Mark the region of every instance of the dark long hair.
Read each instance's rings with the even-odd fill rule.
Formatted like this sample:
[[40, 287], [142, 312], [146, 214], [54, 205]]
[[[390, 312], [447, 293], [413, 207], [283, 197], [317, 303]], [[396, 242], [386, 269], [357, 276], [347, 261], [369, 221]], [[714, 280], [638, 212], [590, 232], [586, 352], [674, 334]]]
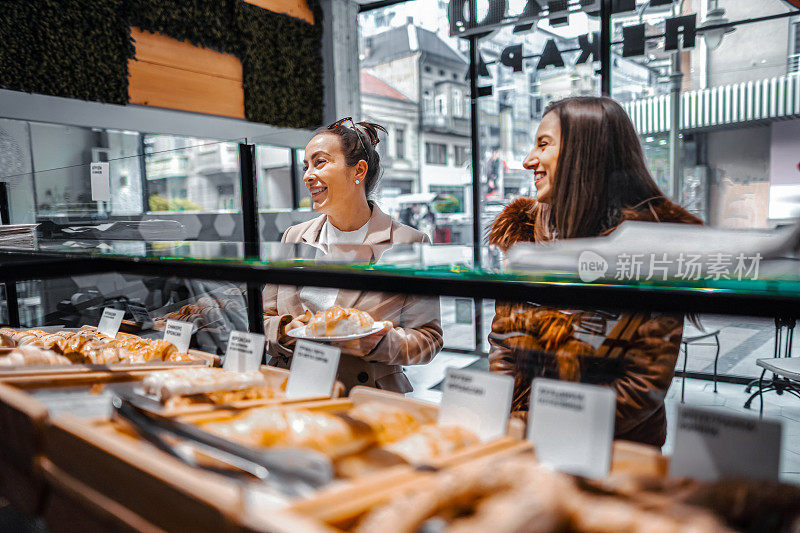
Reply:
[[664, 196], [648, 171], [639, 139], [627, 114], [618, 103], [608, 97], [571, 97], [549, 104], [544, 113], [557, 113], [561, 129], [560, 150], [548, 209], [543, 204], [538, 213], [539, 225], [551, 238], [571, 238], [597, 236], [615, 227], [622, 220], [622, 211]]
[[315, 136], [321, 134], [332, 134], [339, 138], [346, 163], [350, 167], [355, 166], [361, 159], [367, 163], [367, 172], [365, 178], [365, 190], [368, 200], [377, 186], [381, 176], [381, 167], [380, 156], [376, 148], [379, 141], [378, 130], [388, 133], [386, 129], [379, 124], [368, 122], [355, 122], [355, 129], [346, 122], [333, 128], [327, 127], [320, 128], [313, 132]]

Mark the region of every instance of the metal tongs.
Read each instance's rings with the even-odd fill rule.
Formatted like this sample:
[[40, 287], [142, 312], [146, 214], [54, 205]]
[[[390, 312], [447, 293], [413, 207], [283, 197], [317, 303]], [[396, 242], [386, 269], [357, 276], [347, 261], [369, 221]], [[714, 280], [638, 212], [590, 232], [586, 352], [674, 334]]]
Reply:
[[[306, 496], [333, 480], [333, 467], [330, 459], [322, 453], [312, 450], [293, 448], [274, 448], [267, 450], [256, 450], [211, 434], [191, 425], [155, 413], [137, 404], [137, 398], [123, 395], [112, 398], [112, 403], [115, 414], [129, 423], [148, 441], [156, 447], [193, 467], [207, 468], [198, 462], [191, 450], [186, 449], [186, 444], [221, 462], [248, 473], [264, 482], [285, 496], [293, 498]], [[164, 434], [180, 439], [182, 443], [175, 445], [164, 439]]]

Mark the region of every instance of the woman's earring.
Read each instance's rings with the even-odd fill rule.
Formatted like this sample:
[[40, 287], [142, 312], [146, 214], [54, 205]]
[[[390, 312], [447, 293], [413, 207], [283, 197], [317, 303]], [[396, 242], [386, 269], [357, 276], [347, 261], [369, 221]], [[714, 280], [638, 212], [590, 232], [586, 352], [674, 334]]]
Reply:
[[355, 182], [357, 184], [361, 183], [360, 182], [360, 180], [356, 179]]

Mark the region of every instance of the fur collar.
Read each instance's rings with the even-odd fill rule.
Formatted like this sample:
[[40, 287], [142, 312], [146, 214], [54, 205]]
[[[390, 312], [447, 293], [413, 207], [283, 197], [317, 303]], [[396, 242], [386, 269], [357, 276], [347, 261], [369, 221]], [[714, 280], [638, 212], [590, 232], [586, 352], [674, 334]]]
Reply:
[[[505, 251], [517, 242], [526, 241], [534, 241], [535, 213], [536, 200], [531, 198], [519, 198], [506, 207], [490, 226], [489, 243], [497, 246]], [[649, 200], [633, 208], [623, 210], [621, 222], [627, 220], [695, 224], [702, 224], [701, 220], [684, 209], [665, 198], [661, 197]], [[616, 227], [604, 233], [611, 233]]]

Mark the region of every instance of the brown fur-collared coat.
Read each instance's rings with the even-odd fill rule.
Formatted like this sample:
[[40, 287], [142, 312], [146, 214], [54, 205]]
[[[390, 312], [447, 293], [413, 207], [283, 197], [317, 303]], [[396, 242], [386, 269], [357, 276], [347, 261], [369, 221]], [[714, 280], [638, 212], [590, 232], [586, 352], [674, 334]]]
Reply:
[[[615, 390], [617, 401], [615, 425], [615, 438], [662, 446], [666, 437], [666, 418], [664, 399], [673, 377], [683, 330], [683, 316], [652, 313], [626, 313], [616, 314], [603, 311], [566, 309], [539, 306], [532, 302], [497, 302], [489, 340], [492, 347], [490, 358], [490, 370], [515, 376], [515, 386], [512, 410], [523, 416], [527, 412], [532, 380], [538, 376], [608, 386]], [[508, 205], [492, 224], [488, 241], [505, 251], [516, 242], [536, 242], [535, 199], [521, 198]], [[622, 212], [622, 220], [702, 224], [699, 219], [665, 198], [657, 198]]]

